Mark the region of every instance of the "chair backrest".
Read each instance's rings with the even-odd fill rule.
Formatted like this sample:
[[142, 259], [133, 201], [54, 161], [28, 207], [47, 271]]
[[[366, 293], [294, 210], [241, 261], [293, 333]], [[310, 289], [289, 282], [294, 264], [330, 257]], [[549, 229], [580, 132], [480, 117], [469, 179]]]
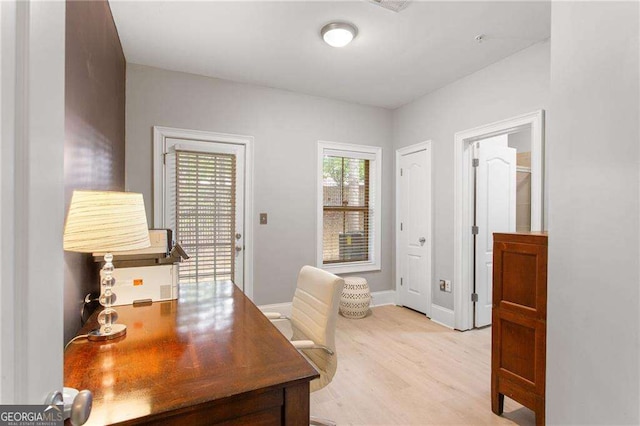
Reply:
[[342, 278], [320, 269], [305, 265], [300, 271], [292, 304], [292, 312], [291, 321], [293, 332], [293, 340], [311, 340], [317, 344], [329, 347], [335, 353], [331, 355], [325, 351], [316, 349], [303, 350], [304, 355], [313, 362], [319, 371], [321, 377], [311, 382], [311, 392], [317, 390], [327, 385], [333, 377], [337, 368], [337, 353], [335, 345], [335, 331], [340, 299], [344, 283]]

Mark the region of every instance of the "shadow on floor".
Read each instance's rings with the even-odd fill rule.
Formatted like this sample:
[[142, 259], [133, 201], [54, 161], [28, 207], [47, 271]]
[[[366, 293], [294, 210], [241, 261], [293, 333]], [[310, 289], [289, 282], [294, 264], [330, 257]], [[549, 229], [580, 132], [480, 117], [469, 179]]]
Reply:
[[501, 417], [503, 417], [512, 421], [516, 424], [522, 426], [527, 426], [535, 424], [535, 415], [533, 411], [525, 407], [521, 407], [517, 409], [509, 412], [504, 412]]

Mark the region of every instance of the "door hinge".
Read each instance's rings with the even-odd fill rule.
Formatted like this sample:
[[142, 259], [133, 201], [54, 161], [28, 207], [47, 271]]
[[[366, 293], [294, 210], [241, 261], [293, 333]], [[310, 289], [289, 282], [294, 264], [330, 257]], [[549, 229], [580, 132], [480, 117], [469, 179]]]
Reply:
[[403, 224], [401, 221], [400, 226], [400, 231], [403, 231]]
[[163, 153], [162, 155], [163, 161], [163, 165], [166, 165], [166, 159], [167, 153]]
[[474, 158], [472, 161], [472, 167], [478, 167], [479, 165], [479, 160], [478, 158]]
[[400, 281], [400, 285], [403, 286], [403, 279], [401, 276]]
[[400, 172], [400, 176], [403, 176], [403, 170], [401, 167]]
[[479, 233], [479, 227], [474, 225], [473, 227], [472, 225], [472, 234], [474, 235], [478, 235]]
[[476, 293], [472, 293], [471, 296], [471, 301], [474, 302], [478, 302], [478, 294]]

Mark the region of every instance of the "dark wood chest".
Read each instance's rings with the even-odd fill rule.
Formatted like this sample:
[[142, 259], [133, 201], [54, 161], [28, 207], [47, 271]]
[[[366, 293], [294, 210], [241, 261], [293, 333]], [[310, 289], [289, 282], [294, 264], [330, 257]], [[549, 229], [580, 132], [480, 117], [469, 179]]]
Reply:
[[548, 236], [543, 233], [495, 233], [494, 238], [493, 267], [492, 355], [492, 373], [491, 377], [492, 399], [492, 412], [502, 415], [504, 395], [533, 410], [536, 416], [536, 424], [541, 425], [545, 423], [546, 326], [547, 308], [547, 256]]

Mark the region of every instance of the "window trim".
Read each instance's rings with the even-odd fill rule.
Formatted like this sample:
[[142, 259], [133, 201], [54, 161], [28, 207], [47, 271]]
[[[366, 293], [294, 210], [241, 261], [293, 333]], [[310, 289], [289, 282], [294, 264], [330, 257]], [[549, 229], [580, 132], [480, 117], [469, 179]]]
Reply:
[[[316, 242], [316, 263], [317, 267], [336, 274], [375, 271], [381, 270], [382, 206], [382, 147], [325, 141], [320, 140], [318, 143], [316, 176], [317, 180], [317, 195]], [[332, 155], [339, 154], [347, 157], [351, 154], [355, 155], [354, 158], [360, 158], [364, 156], [373, 161], [374, 181], [372, 182], [373, 188], [371, 192], [375, 201], [373, 212], [374, 219], [373, 223], [375, 232], [372, 247], [373, 254], [368, 261], [324, 264], [323, 260], [323, 158], [326, 150]]]

